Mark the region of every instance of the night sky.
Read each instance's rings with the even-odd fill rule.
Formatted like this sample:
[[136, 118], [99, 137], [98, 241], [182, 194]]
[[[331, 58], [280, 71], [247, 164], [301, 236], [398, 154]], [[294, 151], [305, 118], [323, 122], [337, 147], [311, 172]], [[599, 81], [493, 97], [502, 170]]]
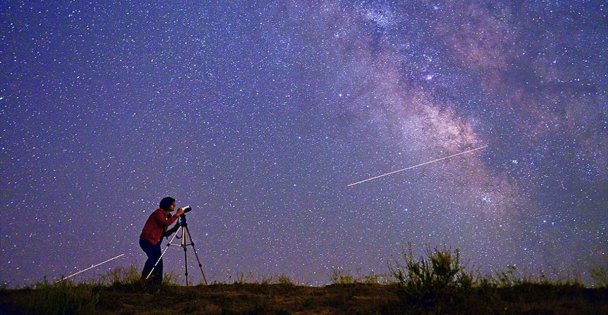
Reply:
[[[387, 260], [395, 258], [410, 241], [417, 256], [432, 246], [460, 249], [464, 263], [480, 271], [503, 270], [509, 265], [532, 274], [577, 273], [586, 278], [593, 266], [608, 264], [608, 4], [604, 1], [329, 1], [158, 2], [128, 1], [110, 5], [93, 2], [3, 1], [0, 5], [0, 178], [2, 216], [0, 281], [14, 287], [67, 275], [120, 254], [126, 255], [74, 279], [83, 280], [119, 266], [142, 267], [146, 257], [137, 242], [144, 222], [165, 195], [177, 198], [177, 206], [193, 205], [187, 221], [209, 281], [234, 281], [241, 272], [259, 278], [282, 274], [299, 283], [326, 284], [334, 268], [354, 275], [387, 272]], [[486, 145], [484, 149], [349, 187], [349, 183]], [[165, 271], [183, 275], [183, 251], [175, 245], [165, 256]], [[202, 279], [189, 250], [191, 281]]]

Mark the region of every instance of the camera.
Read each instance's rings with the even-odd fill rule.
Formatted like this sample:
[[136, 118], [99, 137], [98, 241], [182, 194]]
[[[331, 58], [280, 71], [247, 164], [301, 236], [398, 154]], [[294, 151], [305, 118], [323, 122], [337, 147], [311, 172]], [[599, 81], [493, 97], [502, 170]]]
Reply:
[[185, 206], [187, 207], [183, 207], [184, 211], [184, 213], [187, 213], [191, 211], [192, 209], [192, 207], [190, 206]]

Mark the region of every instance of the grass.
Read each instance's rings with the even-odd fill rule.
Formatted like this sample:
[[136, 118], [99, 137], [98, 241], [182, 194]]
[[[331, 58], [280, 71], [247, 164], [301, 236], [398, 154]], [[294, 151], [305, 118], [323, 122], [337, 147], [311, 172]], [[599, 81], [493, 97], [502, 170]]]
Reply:
[[473, 283], [473, 278], [472, 274], [467, 272], [464, 267], [460, 264], [460, 255], [459, 251], [441, 250], [435, 249], [427, 252], [427, 258], [423, 257], [415, 259], [410, 245], [408, 253], [403, 253], [403, 262], [395, 261], [394, 264], [389, 264], [389, 269], [397, 281], [397, 284], [401, 298], [407, 304], [418, 304], [425, 305], [432, 302], [441, 300], [446, 296], [470, 291]]
[[600, 266], [592, 268], [591, 272], [591, 276], [594, 281], [594, 286], [600, 288], [608, 288], [608, 266], [604, 267], [598, 267]]
[[390, 277], [385, 274], [366, 274], [352, 275], [349, 271], [338, 268], [333, 268], [329, 276], [331, 284], [336, 285], [342, 285], [365, 284], [388, 284], [393, 283], [390, 278]]
[[240, 273], [228, 282], [188, 287], [177, 285], [175, 275], [167, 273], [162, 286], [146, 286], [139, 282], [140, 272], [134, 267], [114, 269], [95, 280], [84, 283], [63, 282], [51, 284], [46, 280], [21, 289], [0, 288], [0, 314], [76, 314], [109, 313], [115, 314], [150, 313], [184, 314], [189, 313], [216, 314], [287, 314], [295, 312], [314, 313], [391, 314], [405, 312], [413, 314], [444, 313], [550, 313], [558, 314], [579, 313], [583, 314], [608, 313], [608, 268], [595, 267], [591, 272], [594, 283], [592, 288], [585, 287], [578, 277], [569, 274], [562, 278], [548, 277], [542, 273], [534, 277], [523, 275], [514, 265], [486, 276], [471, 271], [462, 264], [459, 250], [437, 249], [427, 250], [426, 256], [415, 258], [410, 245], [409, 250], [388, 264], [389, 274], [354, 275], [342, 269], [334, 269], [329, 276], [332, 285], [322, 287], [298, 286], [286, 275], [257, 279], [251, 274]]
[[24, 314], [90, 314], [95, 311], [95, 307], [99, 300], [99, 290], [92, 285], [88, 284], [74, 284], [70, 282], [63, 282], [55, 284], [51, 284], [46, 281], [44, 281], [35, 285], [35, 288], [29, 288], [25, 289], [25, 294], [15, 295], [15, 304], [19, 306], [19, 310]]

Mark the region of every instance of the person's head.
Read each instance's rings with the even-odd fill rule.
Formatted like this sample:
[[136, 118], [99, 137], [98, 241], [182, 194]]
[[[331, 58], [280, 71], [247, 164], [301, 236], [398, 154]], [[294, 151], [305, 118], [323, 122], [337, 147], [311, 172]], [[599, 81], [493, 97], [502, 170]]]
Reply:
[[160, 203], [159, 207], [164, 210], [167, 211], [173, 211], [175, 208], [175, 199], [171, 197], [164, 197], [160, 202]]

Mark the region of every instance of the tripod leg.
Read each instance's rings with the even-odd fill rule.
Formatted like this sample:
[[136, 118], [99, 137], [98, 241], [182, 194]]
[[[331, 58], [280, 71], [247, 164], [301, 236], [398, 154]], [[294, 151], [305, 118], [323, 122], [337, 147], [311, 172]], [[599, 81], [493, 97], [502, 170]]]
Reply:
[[208, 285], [205, 275], [203, 270], [202, 265], [193, 242], [192, 238], [188, 229], [186, 229], [186, 231], [190, 240], [190, 245], [192, 245], [193, 250], [198, 263], [199, 268], [203, 277], [203, 278], [205, 285]]
[[[149, 279], [149, 278], [152, 274], [164, 255], [171, 244], [177, 234], [176, 232], [168, 243], [166, 247], [163, 251], [161, 255], [154, 265], [151, 270], [148, 274], [145, 279]], [[180, 228], [182, 228], [181, 226]]]
[[188, 277], [188, 272], [187, 253], [187, 248], [186, 231], [188, 231], [187, 226], [184, 226], [182, 232], [182, 247], [184, 251], [184, 260], [185, 272], [186, 286], [190, 285], [189, 284]]

